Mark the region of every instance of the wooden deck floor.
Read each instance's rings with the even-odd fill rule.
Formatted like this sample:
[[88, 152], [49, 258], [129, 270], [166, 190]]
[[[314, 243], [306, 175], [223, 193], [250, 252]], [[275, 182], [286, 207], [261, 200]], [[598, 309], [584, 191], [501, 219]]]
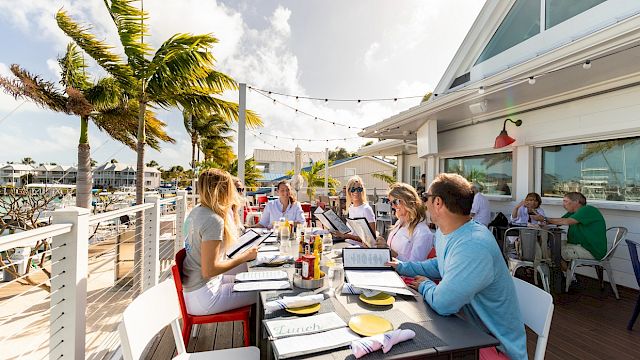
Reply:
[[[567, 294], [556, 295], [554, 299], [555, 307], [545, 358], [551, 360], [584, 359], [640, 359], [640, 320], [633, 331], [627, 331], [626, 327], [638, 295], [638, 291], [619, 287], [621, 300], [616, 300], [609, 286], [602, 292], [595, 280], [579, 276], [579, 284]], [[196, 338], [192, 338], [187, 347], [188, 352], [211, 350], [242, 346], [242, 329], [241, 322], [235, 323], [210, 324], [201, 327]], [[169, 359], [176, 353], [171, 330], [167, 327], [149, 347], [146, 359], [161, 360]], [[537, 338], [535, 334], [528, 330], [527, 340], [529, 356], [533, 358]]]

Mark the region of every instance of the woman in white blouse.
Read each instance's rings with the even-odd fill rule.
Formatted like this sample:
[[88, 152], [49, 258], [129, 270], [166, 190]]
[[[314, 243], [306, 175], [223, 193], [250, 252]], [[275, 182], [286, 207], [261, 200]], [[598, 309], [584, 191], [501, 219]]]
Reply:
[[264, 209], [259, 223], [255, 225], [255, 227], [271, 229], [274, 221], [278, 221], [282, 218], [297, 225], [298, 224], [304, 224], [305, 220], [301, 204], [297, 201], [289, 183], [285, 181], [280, 181], [277, 186], [278, 198], [267, 203]]
[[390, 232], [387, 241], [382, 237], [378, 237], [377, 242], [377, 247], [386, 247], [390, 248], [392, 256], [401, 261], [421, 261], [426, 260], [429, 253], [433, 247], [434, 239], [433, 235], [426, 223], [426, 210], [422, 201], [413, 187], [404, 183], [396, 183], [391, 185], [388, 197], [398, 220]]
[[[376, 221], [374, 211], [368, 203], [366, 199], [366, 189], [363, 184], [362, 180], [359, 176], [355, 175], [348, 180], [346, 187], [346, 206], [348, 210], [348, 217], [352, 219], [357, 218], [365, 218], [369, 224], [374, 233], [376, 229]], [[334, 232], [335, 236], [345, 239], [353, 240], [359, 242], [363, 242], [357, 234], [353, 233], [345, 234], [347, 233]]]

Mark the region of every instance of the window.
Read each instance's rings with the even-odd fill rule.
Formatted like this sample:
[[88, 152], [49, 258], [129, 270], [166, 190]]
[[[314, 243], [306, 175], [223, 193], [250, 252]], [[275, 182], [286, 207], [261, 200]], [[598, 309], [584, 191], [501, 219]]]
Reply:
[[476, 183], [480, 185], [482, 193], [492, 195], [511, 195], [512, 181], [512, 152], [488, 154], [483, 155], [445, 159], [444, 168], [447, 173], [457, 173], [463, 176], [468, 180]]
[[540, 14], [541, 6], [539, 0], [517, 0], [508, 13], [481, 54], [475, 64], [478, 64], [532, 37], [540, 32]]
[[629, 138], [567, 145], [542, 147], [542, 162], [541, 195], [548, 197], [561, 197], [567, 192], [578, 191], [584, 194], [587, 199], [598, 200], [640, 202], [640, 158], [636, 155], [640, 153], [640, 137]]
[[345, 168], [345, 177], [347, 177], [347, 179], [352, 176], [356, 175], [356, 169], [354, 168]]
[[546, 0], [546, 5], [545, 7], [546, 11], [545, 28], [548, 29], [585, 11], [607, 0], [583, 0], [577, 1], [555, 0]]
[[419, 166], [410, 166], [410, 185], [416, 188], [420, 182], [421, 172], [421, 167]]

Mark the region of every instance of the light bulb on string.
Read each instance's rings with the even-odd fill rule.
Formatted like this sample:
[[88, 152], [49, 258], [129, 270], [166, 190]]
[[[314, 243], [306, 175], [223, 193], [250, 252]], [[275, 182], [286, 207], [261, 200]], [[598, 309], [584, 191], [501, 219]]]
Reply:
[[481, 95], [485, 93], [485, 91], [484, 86], [480, 86], [478, 90], [478, 94], [480, 94]]
[[529, 77], [528, 82], [531, 86], [532, 85], [536, 83], [536, 81], [535, 77], [531, 76], [532, 77]]
[[591, 66], [591, 62], [590, 60], [586, 60], [583, 64], [583, 69], [587, 70], [591, 68], [592, 64]]

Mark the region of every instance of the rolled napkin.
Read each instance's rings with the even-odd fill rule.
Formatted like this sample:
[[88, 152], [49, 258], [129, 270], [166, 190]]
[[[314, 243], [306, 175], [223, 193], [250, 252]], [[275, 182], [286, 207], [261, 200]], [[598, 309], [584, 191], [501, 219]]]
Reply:
[[395, 344], [414, 338], [416, 334], [413, 330], [405, 329], [398, 329], [385, 333], [352, 341], [351, 348], [355, 358], [360, 358], [369, 353], [382, 349], [383, 353], [387, 353]]
[[291, 256], [275, 254], [261, 254], [259, 253], [255, 261], [255, 266], [284, 263], [291, 262], [293, 261], [293, 257]]
[[264, 306], [267, 312], [272, 312], [283, 309], [288, 308], [294, 308], [306, 306], [316, 304], [321, 302], [325, 299], [323, 294], [314, 294], [312, 295], [303, 296], [285, 297], [277, 300], [266, 302]]
[[352, 294], [357, 295], [361, 294], [363, 289], [354, 286], [350, 283], [344, 283], [342, 287], [342, 294]]

